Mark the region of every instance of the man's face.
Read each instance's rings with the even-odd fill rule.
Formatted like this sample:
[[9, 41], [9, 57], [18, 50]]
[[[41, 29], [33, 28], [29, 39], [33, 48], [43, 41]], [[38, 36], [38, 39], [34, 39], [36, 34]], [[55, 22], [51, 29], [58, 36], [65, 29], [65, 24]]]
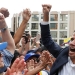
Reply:
[[69, 44], [70, 50], [69, 51], [69, 55], [71, 58], [75, 58], [75, 32], [74, 32], [71, 38], [71, 40]]
[[0, 68], [4, 67], [3, 56], [0, 52]]

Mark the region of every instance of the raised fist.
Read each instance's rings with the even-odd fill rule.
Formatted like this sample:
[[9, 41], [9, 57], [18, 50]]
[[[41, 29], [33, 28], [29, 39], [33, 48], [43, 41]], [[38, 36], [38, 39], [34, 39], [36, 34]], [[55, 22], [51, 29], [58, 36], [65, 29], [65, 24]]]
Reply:
[[0, 14], [1, 12], [3, 14], [5, 18], [9, 16], [9, 12], [8, 9], [5, 8], [1, 8], [0, 10]]
[[6, 24], [4, 15], [1, 13], [0, 14], [0, 29], [1, 29], [7, 26], [6, 25]]
[[51, 9], [52, 6], [48, 4], [44, 4], [42, 5], [43, 9], [43, 13], [49, 13]]
[[23, 15], [23, 20], [27, 21], [25, 22], [29, 21], [29, 20], [31, 16], [31, 11], [29, 9], [25, 9], [24, 11], [23, 9], [22, 17]]

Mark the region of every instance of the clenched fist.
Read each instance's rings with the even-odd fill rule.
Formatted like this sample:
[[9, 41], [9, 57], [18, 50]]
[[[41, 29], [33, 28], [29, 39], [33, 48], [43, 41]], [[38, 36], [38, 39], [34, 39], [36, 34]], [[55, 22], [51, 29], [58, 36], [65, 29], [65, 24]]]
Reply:
[[6, 24], [4, 15], [1, 13], [0, 14], [0, 29], [1, 29], [7, 26]]
[[48, 4], [44, 4], [42, 5], [43, 11], [43, 21], [48, 22], [49, 20], [49, 13], [51, 9], [52, 6]]
[[3, 14], [5, 18], [9, 16], [9, 12], [8, 9], [5, 8], [1, 8], [0, 10], [0, 14], [1, 12]]
[[31, 11], [29, 9], [25, 9], [25, 11], [24, 9], [22, 15], [23, 17], [23, 21], [24, 19], [27, 23], [28, 22], [31, 16]]
[[42, 5], [43, 9], [43, 13], [49, 13], [51, 9], [52, 6], [48, 4], [44, 4]]

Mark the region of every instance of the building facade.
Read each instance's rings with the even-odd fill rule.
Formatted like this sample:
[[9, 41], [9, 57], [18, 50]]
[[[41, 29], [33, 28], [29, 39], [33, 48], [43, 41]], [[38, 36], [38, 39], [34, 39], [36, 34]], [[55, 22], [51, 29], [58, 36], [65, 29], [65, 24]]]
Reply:
[[[49, 21], [51, 33], [52, 37], [54, 41], [61, 45], [62, 44], [64, 39], [70, 37], [75, 29], [75, 20], [74, 22], [75, 18], [75, 11], [63, 11], [59, 12], [54, 11], [50, 12], [49, 17]], [[32, 37], [35, 37], [37, 34], [37, 32], [40, 32], [40, 23], [43, 19], [43, 14], [40, 12], [32, 12], [31, 18], [30, 19], [25, 30], [26, 31], [28, 31]], [[17, 29], [20, 25], [22, 21], [22, 13], [18, 14], [14, 14], [12, 18], [12, 28], [11, 26], [12, 30], [12, 31], [16, 32]]]

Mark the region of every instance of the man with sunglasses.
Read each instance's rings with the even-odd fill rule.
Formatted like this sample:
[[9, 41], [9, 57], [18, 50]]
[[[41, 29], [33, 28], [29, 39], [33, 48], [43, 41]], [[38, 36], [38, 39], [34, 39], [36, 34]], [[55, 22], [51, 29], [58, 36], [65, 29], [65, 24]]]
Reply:
[[39, 74], [45, 75], [49, 75], [50, 73], [46, 70], [45, 69], [45, 68], [47, 65], [49, 61], [50, 56], [48, 52], [46, 51], [42, 52], [42, 54], [40, 55], [35, 53], [35, 51], [31, 50], [29, 50], [25, 56], [24, 58], [26, 63], [26, 66], [29, 72], [27, 75], [41, 75]]

